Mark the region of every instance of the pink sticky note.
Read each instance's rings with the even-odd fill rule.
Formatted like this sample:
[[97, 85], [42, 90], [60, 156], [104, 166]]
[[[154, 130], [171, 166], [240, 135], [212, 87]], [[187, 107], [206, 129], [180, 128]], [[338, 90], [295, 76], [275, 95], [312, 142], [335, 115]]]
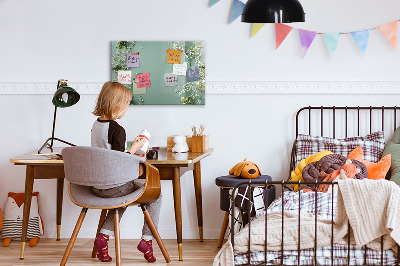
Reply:
[[136, 75], [137, 83], [137, 88], [150, 87], [151, 87], [150, 76], [150, 74], [148, 73], [144, 73], [142, 74], [138, 74]]

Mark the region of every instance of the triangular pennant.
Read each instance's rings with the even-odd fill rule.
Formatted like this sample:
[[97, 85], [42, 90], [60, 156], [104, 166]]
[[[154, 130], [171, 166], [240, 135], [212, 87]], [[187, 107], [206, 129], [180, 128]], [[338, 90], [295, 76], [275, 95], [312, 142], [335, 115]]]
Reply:
[[215, 4], [221, 0], [210, 0], [209, 7], [213, 6]]
[[363, 55], [365, 54], [368, 44], [369, 37], [370, 33], [370, 29], [365, 29], [367, 30], [357, 31], [351, 32], [352, 35], [357, 44], [361, 51]]
[[253, 38], [266, 23], [252, 23], [252, 31], [251, 38]]
[[239, 17], [242, 13], [243, 9], [245, 5], [244, 3], [238, 0], [234, 0], [233, 3], [231, 14], [229, 21], [229, 23], [231, 23]]
[[387, 23], [378, 27], [393, 48], [395, 51], [397, 47], [397, 37], [398, 25], [398, 21], [392, 21], [394, 22]]
[[307, 52], [315, 37], [317, 33], [317, 32], [310, 31], [299, 29], [300, 43], [301, 41], [302, 51], [302, 57], [304, 58]]
[[333, 57], [335, 51], [336, 51], [339, 41], [340, 38], [342, 34], [338, 33], [325, 33], [323, 35], [327, 48], [331, 58]]
[[292, 29], [293, 28], [284, 24], [279, 23], [275, 23], [276, 41], [276, 49], [278, 49], [278, 48], [290, 32]]

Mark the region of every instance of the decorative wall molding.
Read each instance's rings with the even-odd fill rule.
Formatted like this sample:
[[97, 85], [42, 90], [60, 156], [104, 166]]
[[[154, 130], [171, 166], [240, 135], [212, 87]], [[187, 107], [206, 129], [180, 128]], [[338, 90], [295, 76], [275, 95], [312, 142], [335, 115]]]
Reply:
[[[369, 82], [365, 81], [326, 81], [322, 82], [316, 81], [259, 81], [255, 82], [237, 81], [208, 81], [206, 87], [206, 93], [209, 94], [296, 94], [400, 94], [400, 81], [373, 81]], [[54, 94], [57, 83], [16, 83], [0, 83], [0, 94], [28, 94]], [[69, 83], [69, 85], [78, 91], [81, 95], [95, 95], [99, 93], [103, 82], [83, 82], [79, 83]]]

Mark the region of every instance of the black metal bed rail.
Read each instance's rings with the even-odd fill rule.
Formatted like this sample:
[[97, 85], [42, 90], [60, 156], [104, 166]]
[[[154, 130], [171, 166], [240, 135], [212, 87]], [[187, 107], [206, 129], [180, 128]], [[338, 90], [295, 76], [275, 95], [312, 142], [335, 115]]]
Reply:
[[[265, 199], [268, 199], [268, 188], [272, 185], [280, 185], [282, 189], [281, 200], [282, 208], [281, 239], [280, 260], [280, 264], [275, 263], [271, 264], [267, 261], [268, 245], [268, 215], [267, 208], [268, 201], [264, 199], [265, 219], [265, 232], [264, 255], [264, 261], [253, 264], [251, 260], [251, 218], [248, 219], [248, 230], [247, 257], [247, 264], [240, 264], [243, 265], [284, 265], [284, 211], [284, 195], [286, 189], [287, 191], [286, 185], [290, 185], [294, 184], [301, 185], [314, 185], [315, 198], [314, 202], [315, 210], [314, 209], [315, 217], [314, 249], [313, 264], [302, 264], [300, 260], [301, 252], [301, 237], [300, 226], [301, 220], [300, 216], [301, 210], [301, 189], [294, 193], [298, 193], [299, 198], [298, 219], [298, 227], [297, 260], [297, 265], [319, 265], [317, 259], [317, 243], [318, 237], [317, 233], [318, 193], [317, 195], [319, 185], [332, 185], [332, 191], [334, 191], [334, 187], [339, 185], [337, 181], [326, 182], [318, 181], [313, 182], [299, 181], [254, 181], [250, 180], [240, 183], [233, 188], [231, 200], [231, 218], [230, 239], [233, 250], [235, 246], [234, 236], [235, 238], [234, 227], [235, 215], [234, 196], [239, 187], [248, 186], [254, 188], [260, 188], [264, 189]], [[331, 200], [332, 204], [331, 209], [331, 261], [331, 265], [350, 265], [350, 253], [351, 249], [350, 238], [350, 224], [348, 224], [347, 241], [347, 264], [335, 264], [334, 261], [334, 228], [334, 192], [331, 192], [332, 197]], [[376, 265], [384, 265], [383, 252], [383, 235], [381, 238], [381, 245], [380, 264], [373, 264]], [[400, 246], [397, 245], [398, 251], [395, 264], [390, 265], [400, 265]], [[363, 265], [371, 265], [367, 263], [367, 250], [366, 246], [363, 246], [364, 254], [364, 260]], [[253, 190], [249, 188], [250, 192], [250, 200], [253, 196]]]
[[[300, 109], [296, 114], [296, 139], [298, 135], [302, 133], [299, 128], [301, 119], [300, 114], [308, 111], [308, 122], [306, 118], [302, 125], [308, 126], [308, 132], [303, 132], [303, 134], [312, 135], [312, 124], [320, 124], [320, 131], [315, 135], [324, 136], [324, 128], [330, 124], [326, 120], [324, 124], [324, 110], [330, 110], [333, 112], [327, 117], [332, 116], [332, 137], [336, 138], [337, 125], [341, 125], [344, 130], [344, 136], [338, 136], [346, 138], [348, 137], [349, 128], [353, 129], [357, 128], [357, 136], [360, 136], [360, 127], [363, 121], [360, 117], [360, 113], [362, 113], [369, 117], [369, 133], [372, 133], [373, 127], [373, 113], [380, 111], [381, 115], [375, 117], [380, 125], [380, 130], [385, 131], [385, 114], [392, 113], [393, 115], [393, 132], [397, 126], [397, 113], [400, 109], [399, 107], [395, 106], [388, 107], [386, 106], [331, 106], [308, 106]], [[293, 144], [290, 161], [289, 177], [290, 177], [291, 171], [295, 169], [296, 151], [296, 140], [295, 140]], [[311, 122], [313, 120], [311, 116], [312, 111], [316, 112], [320, 114], [320, 121]], [[344, 112], [344, 121], [336, 118], [337, 112]], [[349, 112], [355, 112], [356, 116], [355, 121], [349, 119]]]

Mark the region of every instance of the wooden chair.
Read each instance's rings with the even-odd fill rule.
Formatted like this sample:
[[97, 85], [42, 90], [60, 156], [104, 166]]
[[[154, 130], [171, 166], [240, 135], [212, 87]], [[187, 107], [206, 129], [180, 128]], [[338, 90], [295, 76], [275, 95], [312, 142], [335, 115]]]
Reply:
[[[105, 220], [106, 214], [108, 209], [116, 209], [114, 220], [116, 265], [121, 265], [120, 233], [118, 208], [131, 205], [139, 205], [143, 212], [146, 221], [149, 225], [167, 263], [171, 261], [166, 249], [145, 204], [151, 203], [158, 199], [161, 192], [161, 187], [159, 173], [157, 169], [136, 156], [122, 152], [92, 147], [77, 147], [72, 147], [64, 148], [62, 152], [64, 164], [65, 179], [69, 181], [69, 196], [73, 203], [81, 207], [83, 207], [63, 257], [60, 265], [65, 265], [67, 261], [88, 209], [102, 209], [96, 236], [97, 237], [102, 226]], [[91, 186], [114, 185], [129, 181], [134, 175], [139, 176], [145, 176], [144, 183], [143, 189], [139, 189], [128, 195], [116, 198], [103, 198], [95, 196], [91, 190]], [[92, 257], [96, 257], [96, 251], [93, 247]], [[141, 162], [138, 170], [138, 160]]]

